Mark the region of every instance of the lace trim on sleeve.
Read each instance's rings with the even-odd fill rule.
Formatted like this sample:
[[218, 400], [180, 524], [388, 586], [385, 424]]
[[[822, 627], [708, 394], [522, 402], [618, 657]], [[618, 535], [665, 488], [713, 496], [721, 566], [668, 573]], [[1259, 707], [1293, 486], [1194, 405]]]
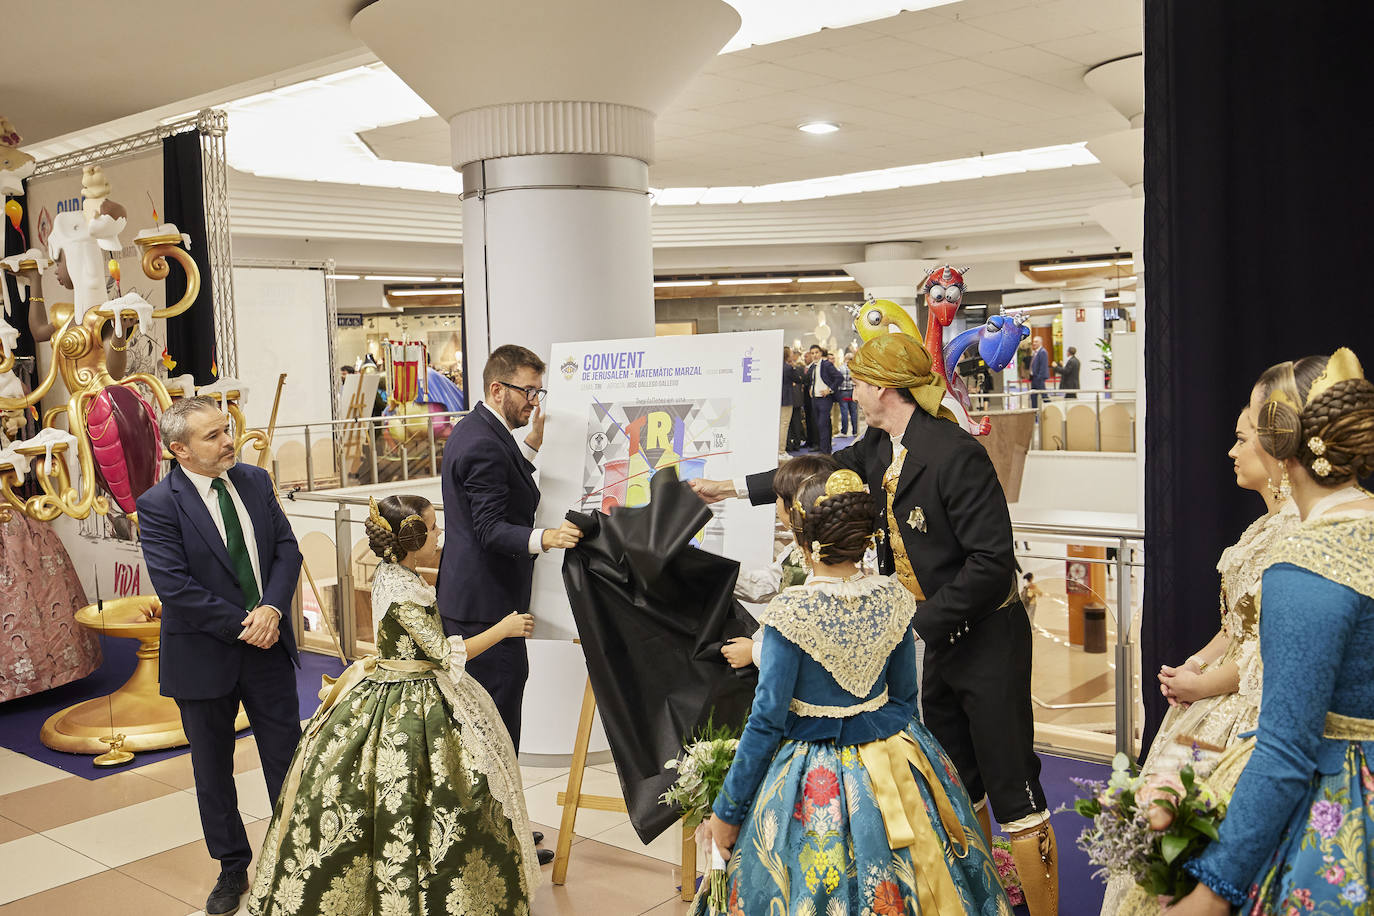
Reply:
[[1239, 907], [1244, 905], [1248, 898], [1247, 894], [1234, 885], [1211, 872], [1199, 858], [1185, 863], [1184, 869], [1196, 878], [1203, 884], [1225, 899], [1234, 906]]

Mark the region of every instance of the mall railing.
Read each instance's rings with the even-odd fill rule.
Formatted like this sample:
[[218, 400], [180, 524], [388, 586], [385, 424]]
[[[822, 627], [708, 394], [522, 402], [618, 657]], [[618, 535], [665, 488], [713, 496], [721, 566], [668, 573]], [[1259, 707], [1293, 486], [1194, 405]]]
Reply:
[[274, 432], [272, 465], [274, 477], [280, 485], [303, 486], [306, 491], [405, 480], [420, 476], [437, 476], [444, 446], [452, 425], [467, 412], [427, 412], [401, 416], [384, 416], [278, 425]]
[[[1138, 604], [1144, 577], [1136, 577], [1133, 572], [1144, 569], [1144, 531], [1140, 529], [1060, 524], [1013, 523], [1013, 532], [1017, 544], [1052, 543], [1115, 551], [1115, 558], [1074, 555], [1070, 556], [1017, 550], [1018, 561], [1033, 560], [1102, 567], [1114, 572], [1116, 590], [1115, 601], [1114, 691], [1115, 751], [1135, 757], [1136, 706], [1140, 689], [1136, 669], [1137, 644], [1136, 637], [1139, 626]], [[1048, 704], [1037, 700], [1035, 704], [1047, 709], [1078, 709], [1104, 705], [1100, 702], [1079, 702]], [[1103, 603], [1110, 610], [1110, 603], [1104, 599]]]
[[[1090, 662], [1094, 657], [1080, 647], [1068, 646], [1066, 651], [1080, 657], [1064, 669], [1082, 672], [1086, 684], [1113, 668], [1113, 700], [1105, 704], [1114, 707], [1114, 738], [1109, 740], [1101, 731], [1063, 726], [1042, 729], [1052, 735], [1045, 743], [1049, 748], [1107, 759], [1112, 748], [1133, 755], [1140, 685], [1136, 683], [1136, 635], [1138, 624], [1139, 581], [1132, 573], [1143, 568], [1144, 532], [1136, 529], [1037, 524], [1012, 524], [1017, 544], [1032, 542], [1047, 549], [1053, 544], [1116, 549], [1115, 559], [1073, 557], [1072, 562], [1106, 567], [1115, 571], [1115, 600], [1101, 603], [1115, 606], [1116, 634], [1113, 660], [1099, 671]], [[352, 511], [369, 505], [366, 497], [333, 495], [284, 486], [282, 494], [290, 514], [301, 517], [300, 510], [316, 505], [326, 509], [326, 514], [304, 516], [328, 524], [332, 530], [332, 570], [321, 560], [322, 548], [313, 552], [318, 562], [312, 572], [320, 588], [319, 615], [330, 619], [322, 629], [306, 630], [304, 612], [310, 586], [303, 580], [292, 613], [298, 644], [309, 650], [333, 655], [337, 639], [338, 650], [350, 660], [374, 650], [372, 629], [376, 620], [358, 604], [358, 595], [366, 595], [366, 570], [373, 565], [362, 530], [365, 514]], [[1054, 712], [1104, 706], [1103, 700], [1052, 704], [1036, 698], [1036, 707]], [[1068, 562], [1064, 554], [1043, 551], [1018, 550], [1018, 561]], [[1066, 692], [1082, 688], [1083, 684], [1068, 684]], [[434, 506], [442, 519], [442, 505]]]
[[1138, 418], [1135, 390], [1097, 389], [1048, 389], [1040, 390], [1018, 389], [1014, 391], [970, 394], [972, 412], [975, 417], [985, 412], [1032, 409], [1036, 411], [1036, 429], [1031, 448], [1043, 450], [1091, 451], [1127, 453], [1136, 451]]

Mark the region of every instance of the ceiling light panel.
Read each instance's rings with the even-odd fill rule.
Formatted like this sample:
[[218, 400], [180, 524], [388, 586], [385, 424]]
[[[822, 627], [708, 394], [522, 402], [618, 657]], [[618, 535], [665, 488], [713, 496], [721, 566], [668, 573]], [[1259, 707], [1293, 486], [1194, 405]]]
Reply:
[[841, 5], [828, 0], [727, 0], [741, 16], [741, 28], [721, 52], [727, 53], [756, 45], [763, 45], [811, 34], [826, 28], [840, 28], [888, 18], [904, 11], [917, 11], [950, 4], [959, 0], [906, 0], [900, 3], [889, 0], [849, 0]]

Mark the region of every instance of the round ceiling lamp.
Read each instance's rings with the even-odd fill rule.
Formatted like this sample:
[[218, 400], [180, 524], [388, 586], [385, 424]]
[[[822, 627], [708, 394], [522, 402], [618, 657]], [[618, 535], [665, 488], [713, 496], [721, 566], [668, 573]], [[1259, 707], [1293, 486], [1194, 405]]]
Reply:
[[836, 123], [827, 121], [811, 121], [800, 124], [798, 128], [801, 131], [813, 134], [827, 134], [835, 132], [840, 129], [840, 125]]

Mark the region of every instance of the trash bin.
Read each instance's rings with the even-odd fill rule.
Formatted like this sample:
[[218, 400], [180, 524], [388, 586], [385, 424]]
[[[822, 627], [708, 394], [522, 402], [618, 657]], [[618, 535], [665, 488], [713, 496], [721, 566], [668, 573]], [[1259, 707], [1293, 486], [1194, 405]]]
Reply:
[[1086, 653], [1102, 654], [1107, 652], [1107, 608], [1100, 602], [1086, 604], [1083, 609], [1084, 621], [1084, 635], [1083, 648]]

